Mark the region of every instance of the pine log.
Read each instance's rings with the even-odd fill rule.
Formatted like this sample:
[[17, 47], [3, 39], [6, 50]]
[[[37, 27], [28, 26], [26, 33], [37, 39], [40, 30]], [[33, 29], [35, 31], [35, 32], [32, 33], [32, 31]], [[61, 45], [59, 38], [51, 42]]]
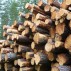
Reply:
[[32, 27], [32, 32], [35, 33], [40, 32], [38, 33], [44, 34], [48, 34], [50, 33], [46, 30], [40, 27], [35, 25], [35, 26]]
[[17, 57], [18, 56], [14, 53], [10, 53], [12, 52], [8, 53], [5, 55], [5, 61], [12, 61], [16, 59]]
[[18, 22], [15, 20], [12, 26], [12, 27], [17, 28], [18, 28], [19, 25], [23, 25], [23, 22]]
[[38, 6], [42, 9], [44, 10], [45, 5], [47, 4], [44, 0], [40, 0], [38, 3]]
[[67, 54], [59, 54], [56, 59], [57, 61], [58, 63], [59, 61], [59, 65], [70, 65], [71, 64], [70, 59], [71, 59], [71, 55]]
[[10, 47], [10, 42], [7, 40], [5, 40], [2, 44], [3, 47]]
[[71, 40], [71, 35], [70, 35], [66, 38], [65, 42], [64, 47], [65, 45], [65, 48], [69, 50], [70, 52], [71, 50], [71, 43], [69, 42], [71, 42], [70, 38]]
[[49, 61], [46, 54], [42, 53], [43, 52], [39, 52], [35, 54], [34, 53], [35, 63], [36, 65], [40, 64], [44, 64], [49, 63]]
[[26, 59], [18, 59], [18, 65], [21, 67], [25, 66], [29, 66], [30, 64], [30, 62], [25, 60]]
[[19, 16], [23, 18], [25, 18], [25, 14], [21, 12], [19, 12]]
[[34, 57], [34, 52], [26, 52], [26, 59], [29, 60]]
[[71, 67], [69, 66], [63, 66], [55, 67], [56, 66], [52, 67], [51, 71], [70, 71], [71, 69]]
[[68, 19], [66, 20], [71, 20], [71, 12], [68, 13], [66, 18]]
[[39, 50], [44, 50], [44, 47], [45, 43], [41, 44], [39, 43], [37, 44], [34, 42], [31, 43], [31, 47], [34, 51], [34, 49]]
[[36, 33], [33, 38], [34, 42], [38, 44], [42, 43], [46, 43], [48, 39], [49, 38], [45, 35], [38, 33]]
[[25, 18], [29, 20], [32, 20], [32, 13], [26, 13]]
[[6, 62], [5, 61], [5, 54], [1, 54], [0, 52], [0, 63]]
[[64, 45], [64, 43], [60, 41], [56, 41], [55, 43], [55, 47], [63, 47]]
[[16, 67], [14, 66], [12, 71], [19, 71], [19, 67]]
[[8, 35], [7, 38], [7, 40], [12, 41], [12, 35]]
[[14, 53], [18, 53], [18, 47], [14, 47], [14, 50], [13, 48]]
[[18, 34], [19, 33], [17, 29], [13, 29], [9, 28], [11, 29], [7, 29], [7, 33], [13, 33]]
[[31, 60], [31, 65], [35, 65], [35, 59], [34, 56]]
[[12, 28], [8, 25], [4, 25], [3, 28], [3, 30], [6, 30]]
[[6, 47], [8, 48], [1, 48], [1, 53], [6, 53], [13, 52], [13, 49]]
[[22, 69], [21, 67], [19, 71], [34, 71], [33, 68], [34, 67], [22, 67]]
[[12, 71], [13, 65], [9, 63], [5, 63], [4, 67], [5, 69], [5, 71]]
[[21, 44], [26, 44], [24, 45], [29, 44], [31, 43], [31, 39], [28, 38], [28, 37], [20, 35], [18, 35], [17, 38], [16, 43]]
[[35, 13], [33, 12], [39, 13], [45, 15], [45, 13], [42, 9], [41, 10], [39, 6], [33, 4], [32, 7], [31, 12]]
[[58, 8], [60, 8], [60, 3], [56, 0], [47, 0], [48, 4], [54, 6]]
[[39, 13], [36, 15], [36, 19], [39, 20], [45, 21], [48, 17], [43, 15]]
[[30, 47], [29, 46], [25, 46], [19, 45], [18, 50], [18, 52], [24, 52], [25, 53], [31, 51]]
[[28, 3], [26, 3], [25, 8], [31, 10], [32, 8], [32, 4]]
[[19, 25], [18, 30], [20, 32], [21, 32], [26, 28], [22, 25]]

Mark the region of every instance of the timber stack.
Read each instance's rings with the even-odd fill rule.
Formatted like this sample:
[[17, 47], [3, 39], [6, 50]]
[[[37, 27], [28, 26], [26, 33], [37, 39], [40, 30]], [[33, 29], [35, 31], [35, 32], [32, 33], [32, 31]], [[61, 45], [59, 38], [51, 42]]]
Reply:
[[47, 0], [47, 2], [42, 1], [44, 0], [38, 0], [40, 1], [36, 4], [38, 5], [27, 3], [25, 7], [25, 8], [29, 10], [30, 12], [25, 14], [21, 12], [19, 12], [19, 15], [20, 17], [25, 19], [25, 21], [24, 22], [20, 22], [14, 21], [14, 22], [11, 26], [7, 25], [4, 25], [3, 27], [3, 31], [4, 29], [3, 36], [7, 39], [3, 40], [0, 40], [0, 69], [3, 71], [71, 71], [71, 0], [64, 0], [62, 1], [64, 2], [60, 3], [56, 0]]

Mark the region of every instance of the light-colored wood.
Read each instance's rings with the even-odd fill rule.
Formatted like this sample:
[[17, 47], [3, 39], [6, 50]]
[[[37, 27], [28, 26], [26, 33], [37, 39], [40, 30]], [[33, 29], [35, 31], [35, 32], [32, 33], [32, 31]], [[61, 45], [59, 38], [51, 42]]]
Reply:
[[30, 65], [30, 62], [25, 60], [26, 59], [18, 59], [18, 65], [21, 67], [25, 66], [25, 67]]
[[36, 33], [33, 38], [34, 42], [38, 44], [41, 43], [46, 43], [48, 38], [47, 36], [40, 33]]

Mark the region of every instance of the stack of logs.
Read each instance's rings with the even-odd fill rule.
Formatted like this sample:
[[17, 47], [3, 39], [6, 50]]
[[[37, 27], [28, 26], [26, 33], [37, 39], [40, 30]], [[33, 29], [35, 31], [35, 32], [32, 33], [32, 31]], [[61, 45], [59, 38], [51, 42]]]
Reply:
[[42, 0], [40, 0], [37, 5], [27, 3], [25, 7], [26, 9], [30, 10], [30, 12], [25, 14], [21, 12], [19, 12], [20, 17], [25, 19], [24, 24], [23, 22], [19, 22], [15, 21], [14, 22], [11, 26], [7, 25], [4, 25], [3, 27], [4, 33], [3, 31], [3, 36], [7, 38], [4, 40], [0, 40], [0, 69], [3, 71], [71, 71], [71, 0], [64, 0], [62, 1], [64, 2], [60, 3], [56, 0], [47, 0], [47, 2], [45, 2]]

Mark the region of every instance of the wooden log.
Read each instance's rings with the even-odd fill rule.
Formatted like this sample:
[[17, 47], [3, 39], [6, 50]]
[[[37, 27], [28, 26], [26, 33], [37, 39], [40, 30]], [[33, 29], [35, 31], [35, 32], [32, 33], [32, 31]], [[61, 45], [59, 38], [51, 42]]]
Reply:
[[18, 53], [18, 47], [14, 47], [14, 50], [13, 48], [14, 53]]
[[12, 71], [13, 65], [9, 63], [5, 63], [4, 67], [5, 69], [5, 71]]
[[55, 46], [53, 39], [48, 39], [48, 41], [45, 46], [45, 51], [49, 52], [52, 51], [53, 48], [54, 50]]
[[51, 15], [50, 11], [51, 7], [51, 6], [47, 4], [44, 8], [44, 11], [48, 13], [49, 15], [50, 17]]
[[59, 54], [56, 59], [57, 61], [58, 63], [59, 61], [59, 65], [70, 65], [70, 61], [71, 57], [69, 54]]
[[50, 12], [58, 11], [60, 9], [56, 8], [58, 7], [52, 6], [51, 5]]
[[2, 48], [3, 48], [2, 44], [0, 44], [0, 51], [1, 49]]
[[21, 12], [19, 12], [19, 16], [23, 18], [25, 18], [25, 14]]
[[17, 29], [19, 25], [23, 25], [23, 22], [18, 22], [15, 20], [12, 26], [13, 27]]
[[54, 6], [58, 8], [60, 8], [60, 3], [56, 0], [47, 0], [47, 3], [50, 5]]
[[71, 29], [71, 22], [70, 20], [69, 25], [70, 31]]
[[3, 30], [8, 30], [6, 29], [12, 28], [8, 25], [4, 25], [3, 28]]
[[36, 27], [37, 26], [48, 31], [48, 29], [51, 27], [47, 24], [44, 23], [46, 22], [39, 20], [38, 20], [34, 23], [36, 23]]
[[59, 63], [57, 61], [55, 64], [55, 62], [51, 64], [51, 67], [59, 67]]
[[53, 61], [55, 60], [54, 54], [52, 52], [48, 52], [47, 55], [48, 56], [48, 60]]
[[18, 34], [19, 33], [17, 29], [7, 29], [7, 33], [13, 33]]
[[45, 43], [41, 44], [37, 43], [39, 44], [37, 44], [34, 42], [31, 43], [31, 47], [34, 51], [34, 49], [39, 50], [44, 50], [44, 47]]
[[22, 67], [22, 69], [21, 67], [19, 71], [34, 71], [33, 68], [34, 67]]
[[42, 9], [44, 10], [44, 8], [47, 3], [42, 0], [41, 0], [38, 2], [38, 6]]
[[52, 39], [53, 38], [55, 37], [56, 30], [55, 27], [50, 27], [49, 32], [49, 33]]
[[26, 67], [30, 65], [30, 62], [25, 60], [26, 59], [18, 59], [18, 65], [21, 67], [25, 66]]
[[70, 35], [66, 38], [65, 42], [64, 47], [65, 45], [65, 48], [69, 50], [70, 52], [71, 50], [71, 43], [70, 45], [71, 40], [69, 39], [71, 39], [71, 35]]
[[14, 66], [18, 66], [18, 59], [16, 60], [14, 60]]
[[12, 71], [19, 71], [19, 68], [14, 66]]
[[55, 43], [55, 47], [63, 47], [64, 45], [64, 43], [60, 41], [56, 41]]
[[31, 65], [35, 65], [35, 59], [34, 56], [31, 60]]
[[16, 44], [12, 44], [11, 43], [10, 48], [18, 47], [20, 45]]
[[44, 34], [48, 34], [50, 33], [46, 30], [38, 26], [34, 25], [32, 28], [32, 32], [35, 33], [40, 32], [38, 33]]
[[48, 17], [49, 19], [49, 17], [43, 15], [39, 13], [36, 15], [36, 19], [39, 20], [45, 21]]
[[33, 4], [32, 7], [31, 12], [34, 13], [34, 12], [39, 13], [45, 15], [45, 13], [42, 9], [41, 10], [39, 6]]
[[32, 4], [28, 3], [26, 3], [25, 8], [31, 10], [32, 8]]
[[12, 33], [7, 33], [5, 30], [3, 33], [3, 37], [7, 37], [8, 35], [12, 35]]
[[20, 34], [12, 34], [12, 37], [11, 37], [13, 41], [17, 40], [17, 36]]
[[58, 67], [53, 67], [52, 66], [51, 71], [60, 71]]
[[16, 43], [21, 44], [25, 45], [23, 44], [27, 45], [25, 44], [30, 44], [31, 43], [31, 39], [28, 38], [28, 37], [20, 35], [18, 35], [17, 38]]
[[0, 63], [6, 62], [5, 61], [5, 54], [1, 54], [0, 52]]
[[12, 61], [16, 59], [17, 57], [18, 56], [14, 53], [10, 53], [12, 52], [8, 53], [5, 55], [5, 61]]
[[6, 41], [4, 40], [0, 40], [0, 44], [1, 44]]
[[36, 65], [41, 64], [45, 64], [49, 62], [49, 61], [46, 54], [42, 53], [43, 52], [39, 52], [35, 54], [34, 53], [35, 63]]
[[25, 18], [29, 20], [32, 20], [32, 13], [26, 13]]
[[34, 56], [34, 52], [26, 52], [26, 59], [29, 60], [33, 58]]
[[40, 65], [36, 65], [35, 68], [37, 71], [50, 71], [51, 69], [50, 65], [46, 64], [38, 64]]
[[18, 52], [24, 52], [25, 53], [31, 51], [30, 47], [29, 46], [25, 46], [19, 45], [18, 50]]
[[2, 44], [3, 47], [10, 47], [10, 42], [7, 40], [5, 40]]
[[34, 24], [33, 22], [29, 21], [25, 21], [24, 24], [25, 27], [29, 27], [32, 28]]
[[21, 32], [26, 28], [22, 25], [19, 25], [18, 30], [20, 32]]
[[68, 5], [66, 5], [66, 1], [64, 0], [61, 4], [61, 8], [66, 9], [68, 8]]
[[71, 67], [69, 66], [63, 66], [55, 67], [56, 66], [52, 67], [51, 71], [70, 71], [71, 69]]
[[25, 36], [29, 37], [32, 33], [31, 29], [29, 28], [31, 27], [26, 27], [25, 30], [21, 33], [24, 37]]
[[13, 49], [6, 47], [8, 48], [1, 48], [1, 53], [6, 53], [13, 52]]
[[55, 41], [61, 41], [62, 39], [62, 38], [59, 34], [55, 33]]
[[51, 19], [54, 20], [56, 19], [56, 15], [58, 11], [53, 11], [51, 14]]
[[47, 36], [39, 33], [36, 33], [33, 38], [33, 39], [36, 44], [45, 43], [47, 42], [48, 38]]
[[57, 13], [56, 16], [56, 20], [57, 20], [63, 17], [67, 17], [66, 16], [69, 12], [69, 11], [61, 8]]
[[12, 41], [12, 35], [8, 35], [7, 38], [7, 40]]
[[68, 13], [66, 18], [68, 19], [66, 20], [71, 20], [71, 12]]
[[59, 33], [57, 34], [62, 35], [65, 31], [65, 24], [64, 23], [56, 25], [56, 33]]

